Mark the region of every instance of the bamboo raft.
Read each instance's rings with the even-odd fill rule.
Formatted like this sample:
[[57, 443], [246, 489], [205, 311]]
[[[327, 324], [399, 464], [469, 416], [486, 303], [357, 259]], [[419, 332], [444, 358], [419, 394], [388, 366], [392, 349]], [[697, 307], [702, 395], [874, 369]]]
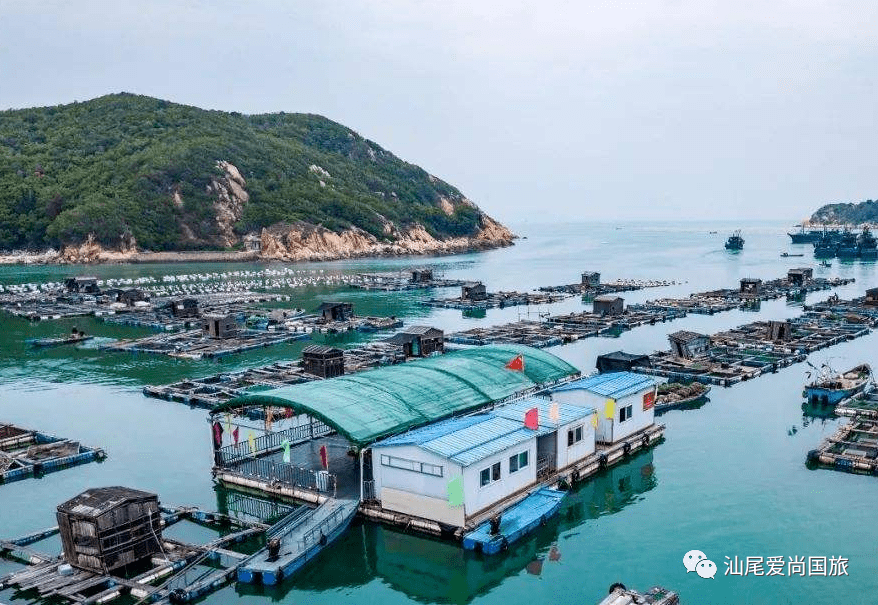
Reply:
[[6, 483], [61, 470], [97, 460], [102, 460], [107, 456], [102, 449], [83, 446], [78, 442], [7, 424], [0, 424], [0, 484]]

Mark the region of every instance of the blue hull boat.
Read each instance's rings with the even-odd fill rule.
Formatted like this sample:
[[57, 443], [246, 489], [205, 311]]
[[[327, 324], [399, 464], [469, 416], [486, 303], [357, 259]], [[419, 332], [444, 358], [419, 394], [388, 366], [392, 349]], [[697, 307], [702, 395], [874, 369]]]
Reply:
[[494, 555], [507, 548], [509, 544], [513, 543], [543, 524], [558, 512], [562, 500], [566, 494], [560, 490], [544, 487], [539, 489], [520, 502], [514, 505], [502, 513], [497, 533], [491, 533], [491, 522], [485, 522], [473, 531], [465, 535], [463, 539], [463, 548], [467, 550], [478, 550], [487, 555]]
[[820, 378], [805, 387], [804, 396], [810, 405], [833, 406], [863, 391], [872, 381], [871, 367], [867, 364], [862, 364], [843, 373]]

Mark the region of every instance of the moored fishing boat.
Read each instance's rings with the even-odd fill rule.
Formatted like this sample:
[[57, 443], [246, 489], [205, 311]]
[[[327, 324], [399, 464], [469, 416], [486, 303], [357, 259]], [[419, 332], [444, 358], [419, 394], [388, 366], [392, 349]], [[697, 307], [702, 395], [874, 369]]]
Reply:
[[725, 248], [729, 250], [742, 250], [744, 246], [744, 240], [742, 236], [740, 230], [736, 230], [728, 239], [725, 244]]
[[31, 345], [37, 347], [50, 347], [76, 343], [86, 341], [95, 337], [91, 335], [88, 335], [74, 327], [71, 331], [69, 335], [60, 337], [39, 338], [29, 339], [26, 342]]
[[687, 384], [676, 382], [670, 382], [658, 386], [655, 405], [656, 413], [672, 409], [685, 407], [689, 405], [698, 403], [706, 400], [707, 395], [711, 389], [710, 385], [706, 385], [699, 382], [694, 382]]
[[842, 373], [833, 372], [827, 365], [822, 369], [818, 369], [818, 376], [810, 383], [806, 385], [803, 394], [808, 402], [813, 405], [834, 406], [856, 394], [863, 392], [869, 385], [873, 383], [871, 367], [867, 364], [862, 364]]

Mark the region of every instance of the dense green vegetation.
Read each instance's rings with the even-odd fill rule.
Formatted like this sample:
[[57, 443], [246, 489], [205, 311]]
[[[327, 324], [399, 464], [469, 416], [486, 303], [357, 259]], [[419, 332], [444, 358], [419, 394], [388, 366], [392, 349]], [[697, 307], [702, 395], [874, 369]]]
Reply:
[[[354, 225], [382, 238], [384, 224], [379, 214], [400, 227], [420, 222], [434, 237], [473, 235], [480, 223], [480, 210], [462, 204], [449, 216], [438, 207], [439, 196], [461, 199], [459, 190], [404, 161], [345, 127], [318, 115], [276, 113], [253, 116], [200, 109], [142, 96], [115, 94], [71, 105], [0, 112], [0, 249], [35, 248], [82, 242], [91, 232], [104, 245], [116, 246], [124, 236], [133, 235], [140, 248], [157, 250], [216, 246], [217, 228], [212, 196], [205, 191], [212, 178], [221, 174], [215, 163], [223, 159], [237, 166], [246, 180], [250, 199], [235, 230], [244, 233], [280, 222], [304, 221], [338, 230]], [[324, 178], [308, 168], [317, 164], [332, 176]], [[175, 191], [182, 197], [183, 205], [173, 203]], [[183, 236], [188, 228], [195, 238]]]
[[872, 200], [867, 200], [859, 203], [836, 203], [824, 205], [813, 214], [810, 221], [814, 223], [849, 224], [874, 223], [878, 223], [878, 201]]

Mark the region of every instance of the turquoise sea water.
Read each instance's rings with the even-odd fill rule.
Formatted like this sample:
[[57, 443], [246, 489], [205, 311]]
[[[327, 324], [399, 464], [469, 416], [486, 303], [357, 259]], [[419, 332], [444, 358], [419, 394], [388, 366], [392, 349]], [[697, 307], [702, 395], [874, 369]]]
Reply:
[[[581, 485], [567, 500], [558, 519], [496, 559], [467, 555], [456, 545], [356, 521], [348, 533], [277, 590], [230, 586], [206, 598], [207, 603], [371, 603], [586, 604], [599, 602], [613, 581], [642, 589], [658, 584], [680, 591], [684, 604], [873, 603], [878, 592], [878, 531], [875, 527], [878, 479], [804, 468], [805, 453], [834, 431], [839, 421], [803, 417], [801, 391], [806, 366], [800, 364], [728, 389], [713, 388], [709, 402], [699, 409], [669, 412], [660, 418], [667, 427], [665, 443]], [[120, 484], [158, 492], [163, 502], [217, 509], [219, 497], [211, 482], [210, 435], [204, 411], [141, 396], [141, 387], [294, 357], [306, 343], [293, 343], [214, 361], [173, 360], [158, 356], [102, 353], [89, 346], [38, 351], [26, 348], [23, 339], [66, 331], [74, 324], [100, 336], [119, 337], [150, 333], [81, 319], [35, 324], [3, 316], [0, 323], [0, 418], [106, 448], [108, 460], [0, 487], [0, 537], [11, 537], [54, 524], [54, 506], [90, 486]], [[796, 266], [815, 266], [815, 276], [855, 276], [856, 283], [838, 290], [842, 297], [855, 296], [878, 283], [876, 264], [835, 262], [829, 270], [816, 265], [807, 246], [790, 246], [785, 223], [741, 223], [515, 225], [523, 239], [510, 249], [454, 257], [369, 260], [301, 265], [329, 272], [382, 271], [429, 264], [449, 276], [484, 280], [490, 290], [519, 290], [578, 281], [581, 270], [599, 270], [604, 278], [676, 279], [678, 285], [624, 294], [626, 303], [735, 285], [741, 277], [775, 278]], [[396, 314], [411, 322], [434, 324], [448, 331], [509, 321], [546, 311], [559, 312], [588, 308], [578, 297], [545, 307], [489, 310], [483, 319], [465, 318], [460, 311], [422, 308], [417, 302], [424, 297], [452, 295], [453, 291], [377, 293], [315, 287], [293, 292], [292, 305], [310, 308], [328, 297], [352, 300], [358, 313]], [[667, 346], [666, 333], [681, 329], [713, 332], [753, 320], [794, 316], [801, 310], [781, 300], [762, 303], [759, 312], [733, 312], [638, 328], [617, 338], [590, 339], [549, 350], [589, 372], [598, 354], [618, 349], [643, 353]], [[847, 577], [723, 576], [725, 557], [843, 557], [849, 559]], [[0, 267], [0, 283], [44, 281], [80, 271], [109, 277], [221, 271], [253, 266], [212, 264], [87, 267]], [[861, 362], [878, 363], [878, 334], [815, 353], [811, 360], [845, 368]], [[703, 579], [683, 568], [682, 555], [693, 548], [703, 551], [719, 566], [716, 579]], [[746, 248], [736, 255], [723, 249], [725, 238], [734, 228], [742, 228]], [[806, 252], [804, 258], [780, 258], [781, 251]], [[22, 602], [8, 592], [0, 592], [1, 602]], [[824, 292], [810, 295], [811, 302], [829, 296]], [[13, 567], [0, 560], [0, 574]], [[39, 547], [58, 550], [56, 541]]]

